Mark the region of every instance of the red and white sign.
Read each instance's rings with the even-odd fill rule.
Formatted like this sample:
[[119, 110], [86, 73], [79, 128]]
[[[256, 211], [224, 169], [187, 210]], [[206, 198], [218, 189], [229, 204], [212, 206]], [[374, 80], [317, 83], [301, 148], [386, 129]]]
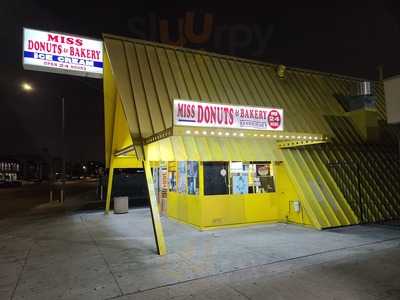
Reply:
[[57, 73], [63, 73], [73, 75], [98, 78], [102, 78], [103, 72], [103, 45], [102, 41], [66, 34], [56, 33], [24, 28], [23, 47], [23, 68], [30, 70], [34, 70]]
[[181, 100], [174, 100], [174, 125], [183, 126], [210, 127], [239, 129], [266, 130], [283, 131], [283, 109], [277, 108], [256, 107], [229, 105]]

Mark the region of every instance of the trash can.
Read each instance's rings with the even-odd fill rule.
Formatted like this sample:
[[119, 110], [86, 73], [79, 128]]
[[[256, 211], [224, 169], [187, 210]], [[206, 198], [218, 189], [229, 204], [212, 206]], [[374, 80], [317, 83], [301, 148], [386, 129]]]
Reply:
[[128, 213], [128, 198], [127, 196], [123, 196], [121, 197], [114, 197], [114, 213], [117, 214]]

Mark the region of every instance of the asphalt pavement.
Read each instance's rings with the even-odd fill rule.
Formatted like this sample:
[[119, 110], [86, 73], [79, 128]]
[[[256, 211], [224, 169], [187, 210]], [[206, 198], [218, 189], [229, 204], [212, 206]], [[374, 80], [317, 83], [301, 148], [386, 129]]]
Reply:
[[288, 224], [274, 224], [200, 232], [190, 227], [162, 217], [168, 252], [165, 256], [157, 256], [149, 209], [135, 209], [126, 214], [105, 214], [101, 212], [79, 212], [55, 215], [33, 215], [21, 218], [9, 218], [0, 220], [0, 299], [125, 299], [172, 299], [176, 300], [193, 299], [201, 300], [212, 299], [261, 299], [335, 299], [340, 300], [369, 299], [400, 300], [400, 227], [374, 225], [354, 226], [321, 231]]
[[[35, 208], [41, 208], [43, 209], [47, 206], [42, 206], [49, 202], [49, 186], [47, 182], [40, 183], [27, 184], [20, 187], [12, 188], [0, 188], [0, 219], [6, 217], [26, 215], [35, 212]], [[71, 201], [75, 204], [88, 202], [96, 200], [96, 190], [97, 182], [94, 180], [79, 180], [67, 182], [65, 186], [66, 192], [65, 202], [68, 208]], [[55, 192], [55, 200], [59, 199], [59, 193]]]
[[25, 186], [20, 188], [0, 190], [0, 299], [156, 299], [172, 299], [176, 300], [193, 299], [296, 299], [361, 299], [400, 300], [400, 226], [396, 223], [344, 227], [322, 231], [289, 224], [273, 224], [202, 232], [164, 217], [162, 219], [168, 253], [164, 256], [157, 255], [149, 209], [135, 209], [126, 214], [106, 214], [102, 211], [83, 211], [79, 208], [96, 199], [96, 182], [81, 181], [67, 183], [66, 201], [63, 206], [48, 203], [48, 186], [44, 184]]

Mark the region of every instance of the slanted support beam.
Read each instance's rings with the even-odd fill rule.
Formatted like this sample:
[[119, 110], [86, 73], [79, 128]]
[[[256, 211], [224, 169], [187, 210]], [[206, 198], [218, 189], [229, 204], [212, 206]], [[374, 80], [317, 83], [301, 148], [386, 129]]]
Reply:
[[108, 214], [110, 209], [111, 196], [112, 190], [113, 179], [114, 169], [114, 158], [111, 158], [110, 163], [108, 178], [107, 188], [106, 205], [105, 210], [105, 214]]
[[151, 214], [153, 226], [154, 233], [157, 249], [159, 255], [166, 255], [166, 247], [165, 243], [163, 230], [160, 218], [156, 196], [154, 187], [153, 178], [149, 161], [145, 160], [143, 164], [145, 171], [146, 179], [148, 188], [150, 203]]

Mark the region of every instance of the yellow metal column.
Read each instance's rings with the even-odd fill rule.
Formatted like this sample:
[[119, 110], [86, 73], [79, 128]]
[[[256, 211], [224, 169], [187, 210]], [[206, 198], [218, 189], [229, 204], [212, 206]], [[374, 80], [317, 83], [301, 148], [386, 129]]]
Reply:
[[203, 165], [203, 161], [199, 161], [199, 167], [198, 171], [199, 181], [199, 194], [200, 196], [204, 196], [204, 178], [203, 171], [204, 173]]
[[154, 186], [150, 163], [147, 159], [143, 162], [147, 183], [149, 193], [150, 205], [152, 219], [153, 227], [157, 247], [158, 255], [166, 255], [166, 247], [164, 237], [163, 230], [160, 218], [158, 207]]
[[203, 161], [199, 161], [199, 167], [198, 171], [199, 181], [199, 199], [200, 209], [199, 226], [202, 227], [204, 226], [204, 216], [203, 212], [204, 202], [204, 165]]
[[108, 177], [107, 192], [106, 203], [105, 214], [108, 214], [110, 209], [111, 196], [113, 179], [114, 167], [114, 159], [115, 158], [111, 157], [109, 171]]

